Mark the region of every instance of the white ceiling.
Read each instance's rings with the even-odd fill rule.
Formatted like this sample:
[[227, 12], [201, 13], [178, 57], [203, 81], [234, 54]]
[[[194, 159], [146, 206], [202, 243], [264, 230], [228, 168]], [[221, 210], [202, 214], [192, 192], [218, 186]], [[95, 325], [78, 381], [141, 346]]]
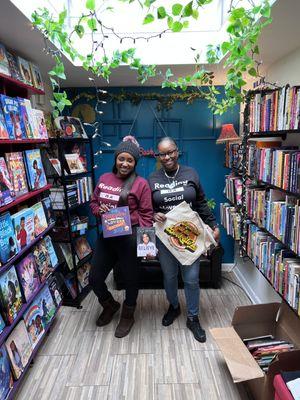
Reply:
[[[299, 47], [300, 27], [299, 21], [300, 9], [300, 0], [278, 0], [273, 7], [273, 24], [265, 29], [261, 41], [261, 58], [264, 62], [265, 68], [285, 56]], [[52, 64], [52, 60], [42, 50], [44, 46], [43, 39], [40, 33], [32, 29], [28, 20], [9, 0], [1, 0], [0, 29], [0, 41], [9, 48], [13, 49], [22, 56], [34, 62], [40, 66], [42, 73], [46, 78], [48, 71]], [[67, 79], [66, 86], [72, 87], [91, 86], [92, 84], [88, 79], [88, 73], [81, 68], [73, 66], [66, 58], [65, 63]], [[122, 67], [113, 72], [109, 86], [138, 86], [135, 72], [131, 71], [126, 67]], [[193, 67], [185, 65], [171, 67], [177, 77], [178, 76], [192, 72]], [[219, 78], [217, 83], [222, 83], [222, 66], [214, 66], [213, 68]], [[160, 86], [161, 76], [149, 80], [147, 86]], [[99, 78], [97, 85], [107, 86], [106, 82]], [[164, 70], [166, 66], [158, 69]]]

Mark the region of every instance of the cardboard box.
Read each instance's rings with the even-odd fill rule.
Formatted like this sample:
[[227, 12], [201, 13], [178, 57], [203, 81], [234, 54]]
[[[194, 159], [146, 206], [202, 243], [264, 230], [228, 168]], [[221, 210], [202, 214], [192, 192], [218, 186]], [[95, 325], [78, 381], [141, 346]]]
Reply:
[[[231, 327], [210, 329], [210, 331], [217, 343], [224, 357], [234, 382], [245, 382], [249, 388], [255, 400], [274, 400], [274, 392], [273, 381], [274, 375], [282, 370], [290, 371], [300, 369], [300, 336], [300, 319], [290, 308], [285, 302], [281, 303], [271, 303], [237, 307], [234, 314]], [[267, 373], [263, 372], [241, 339], [267, 335], [271, 334], [277, 339], [287, 340], [294, 344], [295, 350], [285, 353], [278, 354], [271, 363]]]

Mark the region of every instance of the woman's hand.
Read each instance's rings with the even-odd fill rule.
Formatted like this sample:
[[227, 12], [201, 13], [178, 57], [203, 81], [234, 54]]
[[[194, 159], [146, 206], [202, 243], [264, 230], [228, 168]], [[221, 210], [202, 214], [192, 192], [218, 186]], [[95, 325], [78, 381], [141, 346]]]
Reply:
[[156, 213], [154, 213], [154, 218], [155, 222], [162, 223], [166, 220], [166, 218], [165, 214], [164, 214], [160, 212]]
[[110, 207], [109, 206], [105, 204], [101, 204], [99, 207], [99, 214], [102, 214], [110, 210]]

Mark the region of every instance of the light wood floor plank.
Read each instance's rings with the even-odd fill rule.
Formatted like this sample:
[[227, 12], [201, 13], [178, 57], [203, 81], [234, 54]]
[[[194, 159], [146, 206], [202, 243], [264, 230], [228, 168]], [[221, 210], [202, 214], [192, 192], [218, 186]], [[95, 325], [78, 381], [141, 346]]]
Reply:
[[108, 398], [108, 392], [109, 386], [84, 386], [82, 387], [66, 387], [63, 392], [61, 396], [63, 400], [107, 400]]

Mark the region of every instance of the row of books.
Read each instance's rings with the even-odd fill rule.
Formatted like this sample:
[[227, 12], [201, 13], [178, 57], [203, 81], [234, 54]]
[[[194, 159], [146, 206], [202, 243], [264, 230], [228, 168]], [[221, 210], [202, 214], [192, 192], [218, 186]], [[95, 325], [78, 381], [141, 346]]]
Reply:
[[33, 300], [23, 317], [14, 328], [4, 343], [0, 348], [0, 365], [1, 373], [0, 388], [1, 398], [5, 399], [14, 385], [13, 380], [17, 381], [21, 377], [22, 373], [29, 362], [33, 351], [44, 336], [55, 315], [56, 311], [60, 304], [57, 302], [61, 299], [58, 286], [56, 287], [49, 283], [49, 287], [47, 284]]
[[278, 190], [270, 189], [261, 189], [248, 187], [246, 190], [247, 215], [260, 227], [264, 228], [293, 251], [300, 256], [300, 200], [298, 200], [292, 196], [288, 196]]
[[7, 325], [11, 325], [17, 317], [21, 309], [23, 304], [30, 302], [41, 286], [55, 269], [58, 265], [58, 260], [51, 238], [47, 236], [32, 248], [32, 252], [25, 257], [15, 266], [11, 266], [8, 270], [3, 272], [0, 276], [0, 307], [1, 313]]
[[225, 164], [228, 168], [232, 168], [239, 169], [242, 159], [241, 144], [237, 143], [229, 143], [226, 145], [225, 152]]
[[66, 210], [66, 200], [68, 201], [69, 208], [89, 201], [92, 194], [92, 181], [91, 177], [84, 177], [76, 180], [72, 183], [66, 185], [67, 194], [67, 198], [65, 200], [64, 187], [54, 187], [50, 189], [50, 197], [52, 202], [53, 210]]
[[4, 45], [0, 43], [0, 73], [11, 77], [21, 82], [25, 83], [43, 91], [44, 87], [42, 77], [39, 69], [34, 63], [30, 62], [6, 49]]
[[296, 86], [292, 87], [286, 86], [279, 89], [276, 89], [272, 91], [260, 92], [255, 93], [251, 99], [249, 107], [250, 114], [249, 118], [250, 124], [250, 132], [270, 131], [299, 129], [300, 123], [300, 88]]
[[244, 341], [249, 351], [257, 362], [258, 364], [264, 372], [267, 372], [270, 364], [274, 358], [277, 354], [283, 352], [290, 351], [294, 349], [294, 345], [288, 341], [284, 340], [276, 339], [271, 335], [266, 335], [267, 337], [256, 339], [248, 340]]
[[[79, 236], [74, 239], [75, 255], [75, 262], [77, 266], [78, 261], [82, 260], [86, 257], [92, 254], [92, 250], [86, 236], [82, 235], [84, 236]], [[69, 269], [71, 271], [75, 269], [74, 267], [72, 251], [70, 243], [59, 242], [58, 245], [61, 251]]]
[[[86, 172], [86, 157], [81, 155], [79, 152], [73, 152], [69, 154], [67, 153], [64, 154], [65, 164], [65, 171], [64, 171], [66, 175], [71, 174], [77, 174], [81, 173]], [[62, 176], [62, 170], [61, 163], [58, 158], [54, 158], [48, 157], [48, 159], [55, 171], [59, 176]], [[74, 145], [73, 148], [77, 148]]]
[[44, 114], [42, 110], [34, 109], [32, 108], [30, 100], [17, 97], [13, 98], [2, 94], [0, 96], [0, 139], [20, 140], [29, 139], [48, 139], [48, 134]]
[[6, 205], [12, 202], [16, 198], [27, 193], [30, 190], [35, 190], [40, 189], [47, 185], [47, 181], [41, 158], [40, 149], [33, 149], [31, 150], [25, 150], [23, 153], [19, 152], [5, 153], [5, 158], [0, 156], [0, 206]]
[[224, 193], [227, 199], [231, 201], [233, 203], [237, 205], [241, 205], [242, 201], [242, 181], [240, 177], [232, 175], [227, 175], [225, 178], [225, 184]]
[[248, 148], [248, 152], [247, 156], [248, 162], [247, 174], [260, 180], [271, 184], [291, 192], [299, 194], [300, 192], [300, 151], [296, 149], [283, 148], [279, 149], [273, 148], [265, 148], [261, 149], [251, 144]]
[[236, 208], [233, 206], [227, 203], [220, 203], [220, 210], [221, 224], [223, 225], [227, 232], [227, 234], [231, 235], [235, 240], [240, 240], [241, 236], [241, 216], [239, 212], [237, 212]]
[[300, 317], [300, 305], [299, 301], [300, 283], [300, 259], [294, 256], [292, 252], [284, 248], [282, 244], [277, 241], [265, 232], [261, 231], [256, 225], [249, 223], [247, 228], [248, 232], [247, 239], [247, 253], [254, 263], [270, 282], [277, 292], [281, 294], [286, 301], [297, 311]]
[[33, 240], [47, 229], [48, 225], [52, 223], [53, 219], [50, 198], [46, 198], [30, 207], [27, 207], [12, 215], [8, 211], [0, 216], [0, 265], [7, 263], [12, 258], [21, 250], [30, 244]]

